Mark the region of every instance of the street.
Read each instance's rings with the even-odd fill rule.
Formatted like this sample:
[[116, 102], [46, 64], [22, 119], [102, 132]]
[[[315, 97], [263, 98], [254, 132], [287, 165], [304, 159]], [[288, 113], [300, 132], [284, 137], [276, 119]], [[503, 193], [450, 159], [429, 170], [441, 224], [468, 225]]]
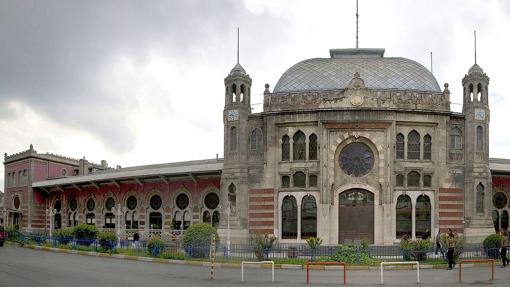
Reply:
[[[234, 286], [241, 284], [245, 286], [275, 285], [280, 286], [306, 286], [306, 275], [304, 270], [275, 270], [275, 283], [271, 283], [271, 271], [267, 269], [245, 269], [245, 283], [241, 282], [241, 270], [237, 268], [215, 268], [216, 280], [209, 280], [209, 267], [144, 262], [49, 252], [22, 248], [10, 245], [0, 249], [0, 286], [70, 286], [74, 287], [105, 286]], [[425, 269], [420, 272], [422, 286], [457, 286], [458, 270], [449, 271]], [[416, 284], [416, 270], [388, 270], [384, 272], [385, 286], [408, 286]], [[367, 286], [373, 286], [380, 285], [380, 270], [371, 271], [348, 271], [347, 277], [348, 285]], [[339, 285], [341, 281], [341, 271], [337, 270], [323, 271], [311, 270], [311, 285]], [[489, 283], [490, 268], [483, 267], [463, 268], [465, 285]], [[494, 286], [508, 286], [510, 281], [510, 268], [504, 269], [497, 266]]]

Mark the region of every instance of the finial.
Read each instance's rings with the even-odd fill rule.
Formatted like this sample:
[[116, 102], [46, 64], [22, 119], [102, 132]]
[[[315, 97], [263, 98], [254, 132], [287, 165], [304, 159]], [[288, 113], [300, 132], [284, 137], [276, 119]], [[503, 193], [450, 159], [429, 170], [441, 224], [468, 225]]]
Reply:
[[444, 83], [444, 92], [449, 92], [447, 93], [451, 92], [449, 90], [449, 84], [448, 83]]
[[476, 30], [474, 30], [474, 56], [475, 64], [477, 64], [477, 51], [476, 36]]
[[29, 149], [31, 152], [33, 149], [33, 144], [30, 144]]
[[359, 48], [359, 21], [358, 4], [358, 0], [356, 0], [356, 48]]
[[269, 93], [270, 93], [269, 89], [270, 85], [267, 83], [266, 82], [265, 87], [264, 94]]
[[239, 64], [239, 27], [237, 27], [237, 64]]

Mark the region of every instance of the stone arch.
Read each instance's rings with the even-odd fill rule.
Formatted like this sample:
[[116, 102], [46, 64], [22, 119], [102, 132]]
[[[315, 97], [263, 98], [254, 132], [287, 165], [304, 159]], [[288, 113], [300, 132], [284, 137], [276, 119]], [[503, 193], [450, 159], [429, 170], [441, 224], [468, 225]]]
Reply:
[[220, 204], [219, 202], [215, 209], [210, 209], [206, 206], [205, 201], [206, 197], [210, 194], [216, 194], [218, 198], [218, 201], [220, 201], [220, 193], [218, 189], [216, 187], [212, 186], [208, 186], [201, 192], [200, 196], [200, 200], [199, 204], [200, 208], [200, 221], [205, 223], [204, 219], [204, 215], [206, 212], [210, 214], [210, 223], [217, 226], [218, 223], [219, 225], [220, 217]]
[[[171, 197], [171, 201], [172, 211], [171, 215], [172, 227], [174, 229], [186, 229], [190, 225], [192, 221], [193, 199], [191, 192], [182, 186], [175, 191]], [[177, 205], [177, 197], [181, 194], [185, 194], [188, 198], [188, 206], [184, 209], [180, 209]], [[182, 223], [187, 220], [184, 219], [189, 219], [189, 225], [183, 224]]]
[[155, 188], [148, 192], [144, 198], [144, 199], [146, 203], [145, 208], [147, 211], [152, 210], [151, 206], [150, 205], [150, 200], [154, 195], [158, 195], [162, 200], [162, 202], [161, 206], [158, 210], [162, 212], [163, 212], [164, 209], [166, 204], [164, 202], [162, 193], [159, 189]]

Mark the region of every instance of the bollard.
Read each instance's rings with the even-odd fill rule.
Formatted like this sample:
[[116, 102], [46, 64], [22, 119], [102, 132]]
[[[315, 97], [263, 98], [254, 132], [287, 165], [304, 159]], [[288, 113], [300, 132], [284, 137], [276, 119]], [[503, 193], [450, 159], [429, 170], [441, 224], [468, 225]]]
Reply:
[[214, 269], [216, 250], [216, 238], [215, 234], [212, 234], [211, 237], [210, 256], [211, 267], [210, 268], [210, 275], [209, 279], [212, 280], [214, 279]]

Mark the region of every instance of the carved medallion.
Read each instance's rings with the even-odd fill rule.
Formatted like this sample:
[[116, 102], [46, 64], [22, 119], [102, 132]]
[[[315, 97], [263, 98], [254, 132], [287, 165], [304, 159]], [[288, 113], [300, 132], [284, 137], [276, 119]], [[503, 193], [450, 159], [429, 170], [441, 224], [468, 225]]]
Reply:
[[363, 104], [364, 100], [363, 94], [364, 94], [365, 87], [363, 79], [361, 79], [359, 74], [360, 73], [356, 72], [353, 78], [350, 82], [346, 89], [345, 93], [347, 97], [349, 97], [351, 105], [356, 106], [360, 106]]

